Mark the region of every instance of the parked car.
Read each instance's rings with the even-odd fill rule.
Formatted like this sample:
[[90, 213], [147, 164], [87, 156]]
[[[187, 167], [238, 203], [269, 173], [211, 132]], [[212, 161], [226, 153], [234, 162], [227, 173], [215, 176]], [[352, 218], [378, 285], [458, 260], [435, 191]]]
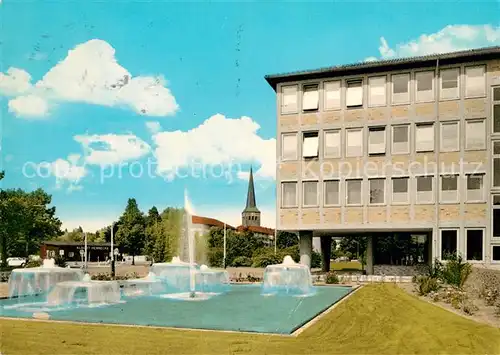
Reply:
[[26, 263], [26, 259], [19, 257], [9, 257], [8, 259], [7, 257], [7, 262], [8, 266], [15, 267], [24, 267]]

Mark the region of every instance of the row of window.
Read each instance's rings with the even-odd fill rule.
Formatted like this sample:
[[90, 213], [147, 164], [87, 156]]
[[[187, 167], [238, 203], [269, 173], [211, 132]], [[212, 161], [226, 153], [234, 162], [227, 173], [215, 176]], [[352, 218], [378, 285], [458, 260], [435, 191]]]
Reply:
[[[323, 130], [323, 157], [328, 158], [353, 157], [359, 157], [364, 155], [364, 128], [346, 128], [342, 136], [342, 129]], [[486, 119], [477, 119], [464, 121], [465, 135], [465, 150], [486, 150]], [[460, 121], [448, 121], [440, 123], [440, 152], [446, 152], [459, 151], [461, 146]], [[391, 153], [394, 154], [410, 154], [411, 124], [404, 124], [390, 126]], [[415, 152], [432, 152], [435, 148], [435, 130], [434, 123], [416, 123], [414, 129]], [[385, 155], [388, 150], [387, 143], [388, 129], [384, 126], [374, 126], [367, 129], [368, 155]], [[281, 147], [281, 157], [282, 161], [297, 160], [299, 147], [297, 133], [283, 133]], [[302, 137], [302, 158], [317, 158], [319, 154], [319, 131], [313, 132], [303, 132]], [[345, 146], [345, 151], [342, 155], [342, 146]]]
[[[373, 178], [366, 181], [362, 179], [328, 180], [323, 182], [323, 203], [324, 207], [345, 205], [349, 206], [362, 205], [365, 200], [363, 184], [367, 182], [369, 195], [365, 198], [370, 205], [384, 205], [389, 201], [386, 201], [386, 186], [388, 178]], [[410, 204], [410, 185], [413, 185], [413, 195], [417, 204], [427, 204], [435, 202], [434, 176], [428, 176], [406, 177], [394, 177], [390, 179], [390, 204]], [[444, 175], [440, 177], [439, 199], [441, 203], [460, 203], [460, 196], [465, 196], [465, 202], [485, 202], [484, 174], [468, 174], [465, 178], [465, 194], [460, 194], [460, 175], [456, 175]], [[302, 207], [319, 207], [320, 183], [316, 181], [302, 181]], [[281, 208], [298, 207], [298, 182], [281, 182]], [[345, 203], [341, 203], [341, 184], [344, 184], [344, 193]], [[410, 180], [414, 180], [414, 184], [410, 184]]]
[[[442, 69], [439, 73], [439, 78], [435, 81], [435, 70], [416, 72], [413, 79], [414, 91], [414, 101], [418, 103], [431, 101], [435, 100], [435, 89], [436, 81], [439, 81], [439, 98], [444, 100], [460, 98], [461, 84], [465, 87], [464, 94], [466, 98], [486, 96], [486, 70], [484, 65], [467, 67], [461, 81], [460, 68]], [[345, 94], [342, 94], [342, 80], [324, 81], [321, 89], [319, 83], [302, 85], [302, 91], [301, 110], [305, 112], [319, 110], [320, 104], [320, 92], [323, 97], [323, 109], [328, 110], [342, 109], [344, 100], [346, 108], [362, 107], [364, 103], [363, 79], [349, 79], [345, 81]], [[410, 104], [410, 90], [412, 81], [410, 73], [391, 74], [388, 86], [387, 75], [369, 77], [367, 87], [368, 107], [386, 106], [389, 94], [391, 104]], [[287, 85], [281, 87], [281, 113], [297, 113], [299, 109], [299, 85]]]
[[[465, 256], [466, 260], [471, 261], [484, 261], [484, 229], [474, 228], [469, 228], [465, 229], [466, 245]], [[458, 244], [459, 246], [460, 237], [459, 228], [447, 228], [440, 230], [440, 237], [441, 241], [440, 256], [441, 260], [448, 260], [453, 255], [458, 255], [459, 251]], [[500, 261], [500, 246], [492, 246], [492, 261]]]

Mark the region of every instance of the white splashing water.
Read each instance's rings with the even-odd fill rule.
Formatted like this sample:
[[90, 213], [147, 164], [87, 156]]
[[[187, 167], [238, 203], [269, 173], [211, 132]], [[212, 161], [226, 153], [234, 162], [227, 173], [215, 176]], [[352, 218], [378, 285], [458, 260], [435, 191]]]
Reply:
[[196, 281], [196, 271], [194, 266], [195, 260], [195, 246], [194, 235], [191, 231], [192, 217], [195, 214], [194, 209], [188, 197], [187, 189], [185, 189], [184, 194], [184, 201], [185, 223], [185, 227], [184, 231], [185, 235], [183, 237], [188, 239], [188, 249], [190, 269], [190, 289], [191, 293], [195, 293]]

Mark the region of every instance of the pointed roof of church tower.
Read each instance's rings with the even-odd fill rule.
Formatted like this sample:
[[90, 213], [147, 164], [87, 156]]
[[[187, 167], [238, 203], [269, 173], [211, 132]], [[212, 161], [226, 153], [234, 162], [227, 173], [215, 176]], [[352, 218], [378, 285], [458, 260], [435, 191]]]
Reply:
[[255, 193], [253, 177], [253, 172], [252, 167], [250, 167], [250, 171], [248, 188], [246, 206], [244, 212], [257, 212], [259, 211], [256, 205]]

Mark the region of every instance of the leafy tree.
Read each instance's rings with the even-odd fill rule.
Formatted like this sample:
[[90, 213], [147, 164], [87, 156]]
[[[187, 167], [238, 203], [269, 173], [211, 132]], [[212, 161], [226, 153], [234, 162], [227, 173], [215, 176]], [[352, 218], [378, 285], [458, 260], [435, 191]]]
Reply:
[[139, 209], [135, 199], [129, 199], [123, 215], [119, 218], [119, 225], [116, 236], [117, 244], [123, 246], [132, 256], [132, 265], [135, 265], [135, 256], [140, 254], [144, 246], [145, 238], [145, 222], [143, 214]]
[[277, 234], [277, 239], [276, 244], [277, 242], [277, 248], [282, 249], [290, 247], [299, 244], [299, 240], [298, 236], [294, 233], [292, 233], [284, 231], [278, 231]]
[[144, 251], [146, 255], [147, 255], [151, 258], [153, 258], [154, 249], [158, 238], [163, 238], [162, 234], [161, 221], [161, 217], [156, 207], [154, 206], [148, 211], [148, 215], [146, 217], [146, 228], [145, 232], [146, 236]]

